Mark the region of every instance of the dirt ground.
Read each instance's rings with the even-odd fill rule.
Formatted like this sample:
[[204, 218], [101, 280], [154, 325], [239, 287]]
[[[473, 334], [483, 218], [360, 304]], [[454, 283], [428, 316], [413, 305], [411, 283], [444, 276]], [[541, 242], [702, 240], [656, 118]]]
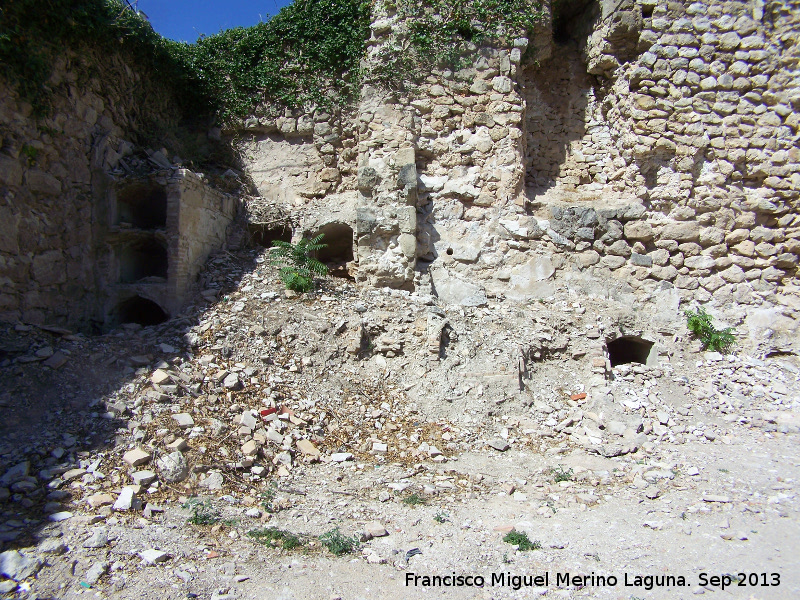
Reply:
[[[385, 290], [360, 290], [348, 281], [328, 281], [319, 293], [287, 298], [257, 252], [223, 256], [209, 266], [195, 305], [166, 324], [142, 329], [132, 326], [94, 337], [27, 326], [7, 327], [0, 337], [0, 538], [6, 596], [36, 598], [376, 599], [381, 598], [529, 598], [678, 599], [707, 594], [714, 598], [794, 599], [800, 597], [800, 519], [798, 515], [800, 370], [794, 354], [760, 355], [742, 341], [730, 358], [702, 352], [676, 321], [662, 329], [658, 365], [599, 366], [591, 361], [594, 328], [608, 332], [620, 307], [607, 300], [558, 296], [545, 306], [514, 306], [496, 298], [483, 308], [440, 306], [435, 299]], [[163, 464], [179, 437], [187, 470], [174, 478]], [[322, 541], [340, 532], [339, 547], [352, 550], [336, 557]], [[150, 456], [134, 467], [126, 453], [135, 448]], [[67, 361], [53, 369], [42, 363], [59, 352]], [[116, 503], [128, 487], [134, 499], [129, 508]], [[28, 561], [33, 572], [14, 571], [18, 560]], [[280, 548], [291, 537], [297, 547]]]

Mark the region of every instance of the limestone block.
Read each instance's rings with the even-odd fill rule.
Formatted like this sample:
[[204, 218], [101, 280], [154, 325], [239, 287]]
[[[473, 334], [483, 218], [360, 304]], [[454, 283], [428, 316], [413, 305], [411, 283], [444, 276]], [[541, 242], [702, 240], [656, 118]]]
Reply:
[[435, 295], [447, 304], [453, 304], [467, 306], [485, 306], [488, 302], [485, 292], [481, 286], [466, 281], [456, 276], [451, 274], [445, 269], [439, 268], [431, 271], [433, 287]]
[[19, 161], [11, 158], [10, 157], [0, 156], [0, 182], [10, 186], [19, 186], [22, 182], [22, 175], [23, 171], [22, 166]]
[[649, 223], [642, 221], [629, 221], [624, 226], [624, 234], [627, 239], [635, 241], [641, 241], [646, 242], [652, 240], [654, 236], [653, 229]]
[[713, 257], [709, 256], [697, 255], [699, 256], [691, 256], [686, 258], [684, 262], [685, 266], [691, 269], [714, 269], [716, 261]]
[[732, 283], [740, 283], [745, 280], [745, 276], [744, 272], [741, 267], [736, 265], [732, 265], [731, 267], [720, 272], [719, 276], [727, 282]]
[[725, 242], [730, 245], [734, 245], [748, 239], [750, 233], [749, 229], [735, 229], [727, 234], [725, 238]]
[[698, 241], [700, 236], [700, 227], [699, 223], [691, 221], [678, 222], [668, 223], [663, 226], [659, 235], [660, 239], [665, 240], [675, 240], [679, 242]]
[[54, 250], [36, 256], [33, 260], [32, 266], [33, 278], [40, 286], [45, 287], [66, 282], [66, 273], [64, 267], [63, 256], [60, 251]]
[[416, 236], [410, 233], [402, 233], [399, 237], [399, 242], [400, 248], [404, 255], [408, 258], [414, 258], [416, 255], [416, 247], [417, 241]]
[[600, 260], [600, 254], [594, 250], [589, 250], [579, 254], [578, 259], [579, 263], [582, 268], [586, 268], [593, 265], [598, 263]]
[[49, 173], [36, 169], [30, 169], [25, 176], [27, 187], [33, 192], [51, 195], [56, 195], [60, 193], [62, 188], [60, 181]]
[[755, 243], [749, 240], [746, 240], [732, 247], [739, 255], [750, 257], [754, 256], [755, 252]]
[[510, 93], [512, 90], [512, 81], [510, 78], [503, 76], [499, 76], [492, 79], [492, 85], [493, 89], [499, 93], [504, 94]]
[[627, 257], [631, 256], [631, 249], [627, 242], [623, 240], [617, 240], [606, 249], [607, 253], [614, 256]]
[[661, 266], [665, 266], [669, 261], [670, 256], [669, 252], [665, 249], [657, 249], [657, 250], [650, 252], [649, 255], [651, 258], [654, 265]]

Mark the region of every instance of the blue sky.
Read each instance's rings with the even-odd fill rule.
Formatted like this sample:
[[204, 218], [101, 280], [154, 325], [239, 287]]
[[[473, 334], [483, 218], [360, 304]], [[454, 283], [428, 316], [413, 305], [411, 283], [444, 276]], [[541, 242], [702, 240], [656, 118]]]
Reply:
[[[261, 20], [266, 20], [292, 1], [289, 0], [138, 0], [138, 8], [147, 15], [152, 26], [162, 36], [179, 41], [195, 42], [200, 34], [211, 35], [226, 29], [239, 26], [248, 27], [256, 24]], [[136, 6], [136, 0], [130, 0], [132, 5]]]

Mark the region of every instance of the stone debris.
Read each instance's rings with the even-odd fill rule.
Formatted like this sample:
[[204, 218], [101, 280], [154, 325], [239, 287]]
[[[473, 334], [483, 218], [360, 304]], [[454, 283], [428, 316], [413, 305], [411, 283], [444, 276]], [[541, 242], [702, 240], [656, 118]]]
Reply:
[[137, 448], [124, 453], [123, 460], [131, 466], [134, 467], [140, 466], [149, 462], [153, 455], [139, 448]]
[[82, 544], [83, 547], [95, 549], [104, 547], [110, 542], [106, 531], [100, 528], [96, 528], [92, 533]]
[[150, 549], [143, 551], [139, 552], [138, 554], [143, 560], [149, 564], [155, 564], [167, 561], [170, 557], [168, 553], [155, 549]]
[[129, 486], [124, 488], [123, 488], [113, 505], [113, 509], [117, 511], [127, 511], [133, 509], [136, 498], [133, 487]]
[[0, 553], [0, 574], [14, 581], [19, 582], [23, 581], [39, 572], [42, 567], [41, 561], [35, 557], [25, 555], [15, 550], [10, 550]]
[[161, 457], [157, 460], [157, 466], [160, 479], [167, 483], [178, 483], [186, 479], [189, 475], [189, 465], [183, 453], [176, 451]]
[[84, 581], [90, 585], [95, 585], [100, 579], [104, 575], [108, 572], [109, 566], [106, 562], [101, 561], [95, 563], [88, 569], [83, 578]]
[[386, 529], [383, 524], [377, 521], [373, 521], [366, 524], [364, 528], [364, 532], [367, 539], [382, 537], [389, 535]]

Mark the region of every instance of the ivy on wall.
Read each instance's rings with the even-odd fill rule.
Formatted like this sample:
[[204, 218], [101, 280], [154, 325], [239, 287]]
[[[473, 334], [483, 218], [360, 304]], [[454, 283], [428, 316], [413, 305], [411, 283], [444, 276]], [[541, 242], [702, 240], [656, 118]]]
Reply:
[[36, 116], [43, 116], [49, 112], [51, 91], [48, 85], [55, 57], [63, 53], [64, 46], [79, 51], [86, 48], [103, 52], [120, 52], [133, 62], [144, 65], [157, 73], [159, 81], [168, 82], [174, 87], [188, 109], [209, 111], [212, 107], [211, 99], [203, 96], [202, 91], [192, 86], [184, 66], [174, 50], [175, 43], [165, 39], [156, 33], [148, 23], [118, 0], [3, 0], [0, 4], [0, 73], [7, 80], [15, 83], [21, 96], [32, 105]]
[[359, 83], [359, 63], [364, 53], [370, 25], [371, 4], [362, 0], [296, 0], [268, 21], [249, 28], [234, 28], [215, 35], [201, 38], [194, 44], [176, 44], [174, 50], [199, 88], [216, 102], [222, 121], [245, 117], [263, 100], [288, 108], [315, 105], [327, 106], [346, 103], [358, 97]]
[[399, 0], [393, 7], [402, 21], [406, 22], [407, 30], [381, 49], [375, 68], [371, 74], [375, 80], [391, 88], [404, 88], [406, 84], [422, 80], [434, 67], [458, 69], [468, 65], [470, 54], [483, 43], [503, 41], [506, 45], [512, 37], [529, 35], [544, 14], [540, 0]]
[[118, 51], [151, 69], [160, 81], [172, 87], [187, 116], [216, 116], [223, 124], [245, 118], [262, 102], [285, 108], [343, 105], [356, 99], [364, 76], [396, 89], [425, 76], [434, 66], [457, 66], [470, 49], [488, 40], [526, 34], [542, 15], [534, 0], [399, 0], [393, 7], [407, 23], [407, 30], [381, 52], [379, 65], [368, 75], [360, 67], [369, 41], [372, 4], [369, 0], [296, 0], [268, 21], [249, 28], [236, 28], [202, 38], [192, 44], [167, 40], [156, 33], [148, 23], [119, 0], [4, 0], [0, 6], [0, 74], [16, 84], [22, 96], [31, 103], [39, 116], [47, 113], [50, 93], [48, 83], [54, 58], [65, 45], [77, 50], [83, 47], [104, 51]]

